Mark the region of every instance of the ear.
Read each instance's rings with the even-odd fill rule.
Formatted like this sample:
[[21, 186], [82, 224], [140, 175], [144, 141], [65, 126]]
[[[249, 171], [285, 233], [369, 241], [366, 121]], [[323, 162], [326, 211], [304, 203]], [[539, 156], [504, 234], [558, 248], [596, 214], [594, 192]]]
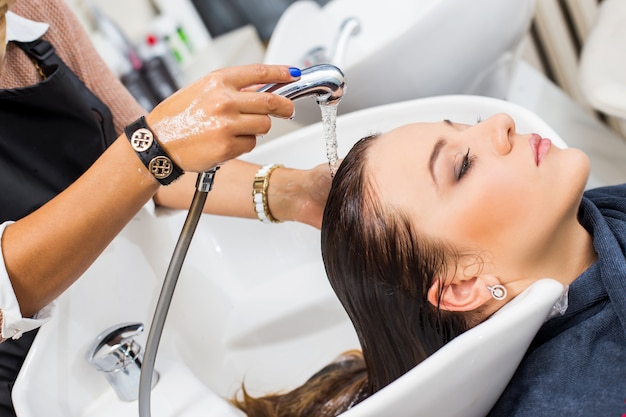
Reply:
[[439, 279], [435, 280], [428, 291], [428, 301], [433, 305], [449, 311], [472, 311], [491, 300], [491, 294], [487, 287], [493, 285], [500, 283], [499, 279], [492, 275], [480, 275], [472, 278], [456, 277], [450, 282], [443, 285], [443, 287], [440, 301], [438, 300], [441, 283]]

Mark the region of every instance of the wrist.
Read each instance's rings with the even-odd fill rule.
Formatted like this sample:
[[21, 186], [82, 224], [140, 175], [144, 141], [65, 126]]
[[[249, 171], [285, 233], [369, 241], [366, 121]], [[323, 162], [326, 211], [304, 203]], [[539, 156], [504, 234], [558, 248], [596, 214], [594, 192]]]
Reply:
[[270, 208], [271, 212], [278, 218], [285, 221], [294, 221], [320, 228], [324, 209], [330, 187], [331, 179], [327, 164], [322, 164], [312, 169], [306, 170], [290, 168], [283, 168], [278, 170], [273, 174], [271, 184], [268, 190], [269, 199], [271, 203]]
[[[259, 220], [266, 223], [277, 223], [282, 221], [282, 219], [273, 209], [281, 204], [277, 205], [274, 197], [270, 197], [270, 179], [276, 179], [274, 174], [281, 168], [284, 168], [283, 165], [277, 164], [269, 164], [261, 167], [257, 170], [253, 183], [252, 199], [255, 211]], [[270, 201], [272, 202], [270, 206]]]
[[131, 146], [140, 160], [148, 170], [161, 185], [168, 185], [180, 177], [184, 172], [180, 169], [160, 145], [155, 133], [148, 124], [145, 117], [142, 116], [134, 122], [125, 127], [124, 132]]
[[273, 173], [268, 191], [268, 198], [270, 202], [270, 210], [275, 217], [283, 221], [301, 221], [300, 215], [303, 203], [302, 196], [303, 187], [306, 187], [306, 178], [303, 170], [290, 168], [280, 168]]

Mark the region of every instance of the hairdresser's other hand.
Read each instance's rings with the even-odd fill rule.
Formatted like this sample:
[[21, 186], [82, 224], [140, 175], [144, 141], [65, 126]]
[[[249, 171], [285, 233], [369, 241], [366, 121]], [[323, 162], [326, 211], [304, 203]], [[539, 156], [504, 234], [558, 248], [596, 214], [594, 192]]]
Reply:
[[273, 216], [280, 220], [292, 220], [307, 224], [321, 229], [322, 217], [332, 180], [328, 163], [323, 163], [309, 170], [297, 170], [285, 168], [276, 169], [272, 175], [268, 192], [269, 209]]
[[265, 135], [271, 127], [271, 121], [268, 115], [287, 118], [293, 114], [294, 106], [292, 100], [270, 93], [259, 93], [255, 91], [242, 91], [247, 87], [258, 84], [290, 82], [298, 78], [291, 75], [289, 66], [253, 64], [217, 70], [179, 91], [158, 105], [147, 117], [147, 122], [155, 132], [162, 146], [174, 161], [185, 171], [202, 172], [252, 150], [256, 144], [256, 135]]

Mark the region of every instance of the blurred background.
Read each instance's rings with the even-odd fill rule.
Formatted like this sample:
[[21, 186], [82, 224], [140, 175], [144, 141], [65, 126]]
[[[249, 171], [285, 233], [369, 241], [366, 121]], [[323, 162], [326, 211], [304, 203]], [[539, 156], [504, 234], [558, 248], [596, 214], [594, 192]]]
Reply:
[[[274, 32], [283, 16], [294, 7], [295, 0], [66, 0], [79, 16], [102, 54], [113, 69], [123, 78], [128, 69], [119, 55], [120, 47], [113, 42], [111, 34], [103, 30], [102, 19], [109, 19], [146, 60], [156, 55], [162, 56], [177, 87], [187, 84], [209, 71], [225, 66], [267, 61], [272, 45]], [[612, 0], [536, 0], [533, 5], [532, 16], [519, 44], [515, 44], [514, 65], [507, 75], [506, 91], [493, 94], [529, 107], [558, 128], [568, 129], [569, 122], [561, 120], [565, 113], [576, 119], [581, 113], [606, 127], [623, 138], [626, 132], [622, 110], [603, 105], [601, 100], [589, 91], [592, 82], [581, 77], [596, 79], [598, 72], [585, 75], [582, 59], [585, 47], [592, 39], [600, 24], [601, 11]], [[269, 137], [280, 135], [311, 122], [305, 118], [289, 123], [278, 122]], [[303, 3], [313, 3], [322, 10], [343, 0], [309, 0]], [[362, 0], [362, 7], [381, 7], [382, 2], [374, 0]], [[623, 0], [613, 0], [613, 8], [625, 9]], [[613, 33], [613, 37], [618, 36], [616, 43], [626, 44], [625, 36]], [[491, 10], [477, 7], [475, 13], [490, 15]], [[292, 37], [297, 44], [299, 32], [280, 36]], [[474, 91], [447, 91], [443, 88], [442, 93], [474, 93]], [[351, 89], [351, 74], [347, 73], [348, 84]], [[319, 28], [320, 36], [327, 30]], [[437, 91], [423, 94], [437, 95]], [[296, 65], [303, 63], [281, 62]], [[606, 40], [595, 41], [607, 44]], [[485, 45], [476, 45], [479, 50]], [[306, 30], [306, 22], [301, 23]]]

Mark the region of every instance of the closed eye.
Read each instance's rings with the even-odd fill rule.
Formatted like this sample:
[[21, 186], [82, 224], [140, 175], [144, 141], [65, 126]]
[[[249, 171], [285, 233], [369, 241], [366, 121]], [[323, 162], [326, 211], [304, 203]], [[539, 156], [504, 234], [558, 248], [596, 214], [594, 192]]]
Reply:
[[470, 151], [469, 147], [467, 152], [459, 164], [456, 165], [455, 170], [455, 177], [457, 181], [460, 181], [469, 171], [472, 168], [476, 158], [476, 156], [470, 155]]

